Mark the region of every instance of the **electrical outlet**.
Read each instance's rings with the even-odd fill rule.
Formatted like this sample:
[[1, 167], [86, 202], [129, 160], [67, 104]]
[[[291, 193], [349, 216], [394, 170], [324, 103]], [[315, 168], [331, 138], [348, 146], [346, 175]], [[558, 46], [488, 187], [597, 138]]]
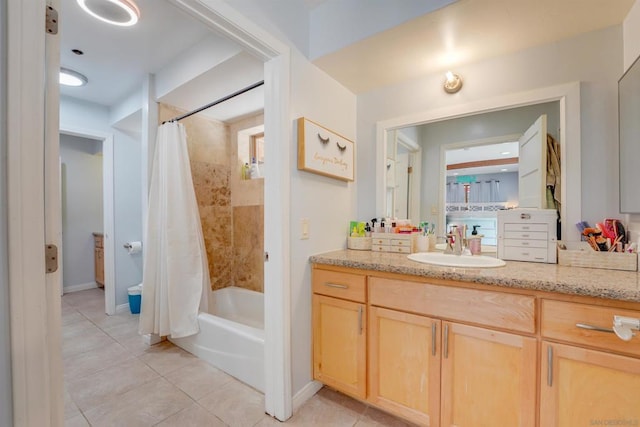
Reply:
[[309, 219], [305, 218], [304, 218], [300, 220], [301, 232], [300, 239], [303, 240], [309, 239]]

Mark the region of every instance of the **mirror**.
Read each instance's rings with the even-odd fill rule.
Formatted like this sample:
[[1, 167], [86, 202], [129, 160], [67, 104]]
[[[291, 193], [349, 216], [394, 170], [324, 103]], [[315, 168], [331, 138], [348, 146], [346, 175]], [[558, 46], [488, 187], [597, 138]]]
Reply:
[[[383, 213], [395, 212], [399, 208], [393, 204], [399, 199], [390, 197], [386, 182], [387, 174], [379, 173], [387, 168], [391, 147], [396, 146], [395, 156], [402, 155], [397, 146], [398, 132], [415, 134], [421, 153], [421, 175], [419, 179], [421, 186], [417, 201], [410, 199], [414, 193], [407, 193], [408, 205], [416, 202], [419, 206], [417, 217], [409, 211], [409, 218], [414, 222], [427, 221], [437, 224], [437, 235], [444, 235], [446, 224], [446, 191], [447, 179], [445, 175], [445, 146], [452, 149], [472, 145], [485, 145], [516, 140], [542, 113], [548, 116], [548, 131], [560, 144], [561, 158], [571, 157], [572, 161], [562, 168], [561, 184], [563, 191], [560, 209], [564, 224], [573, 224], [580, 221], [580, 203], [581, 199], [579, 153], [579, 85], [575, 84], [534, 93], [494, 100], [493, 105], [489, 102], [481, 109], [473, 105], [464, 105], [442, 111], [436, 110], [412, 116], [404, 120], [400, 118], [378, 123], [378, 139], [382, 145], [378, 150], [379, 155], [385, 153], [383, 164], [378, 166], [378, 206]], [[568, 226], [562, 230], [562, 239], [572, 241], [579, 240], [579, 233]], [[574, 105], [569, 114], [568, 105]], [[514, 98], [519, 98], [520, 102], [514, 102]], [[557, 96], [549, 96], [551, 91]], [[423, 120], [415, 120], [422, 115]], [[396, 191], [400, 191], [396, 184]]]
[[618, 85], [619, 109], [619, 157], [620, 161], [619, 172], [620, 184], [619, 188], [620, 200], [620, 213], [640, 213], [640, 194], [635, 190], [640, 178], [640, 168], [637, 163], [640, 156], [640, 122], [638, 118], [640, 111], [640, 57], [631, 66], [619, 81]]

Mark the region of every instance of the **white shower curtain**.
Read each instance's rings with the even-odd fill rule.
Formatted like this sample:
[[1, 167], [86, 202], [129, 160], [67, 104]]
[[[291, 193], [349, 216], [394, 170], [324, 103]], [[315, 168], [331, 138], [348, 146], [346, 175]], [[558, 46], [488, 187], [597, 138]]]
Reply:
[[184, 126], [176, 122], [169, 122], [159, 126], [152, 170], [148, 208], [146, 241], [144, 245], [144, 261], [142, 297], [139, 331], [142, 335], [151, 333], [176, 338], [192, 335], [199, 331], [197, 317], [200, 307], [206, 307], [206, 296], [210, 285], [207, 259], [197, 202], [193, 185]]

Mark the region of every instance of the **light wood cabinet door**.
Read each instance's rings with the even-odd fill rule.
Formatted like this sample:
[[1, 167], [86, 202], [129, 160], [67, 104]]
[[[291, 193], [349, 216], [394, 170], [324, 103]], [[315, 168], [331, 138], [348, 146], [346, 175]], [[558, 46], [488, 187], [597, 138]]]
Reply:
[[362, 399], [366, 398], [366, 308], [365, 304], [314, 294], [313, 299], [313, 370], [315, 379], [344, 393]]
[[104, 249], [96, 247], [94, 250], [95, 275], [95, 281], [100, 287], [104, 287]]
[[566, 345], [544, 342], [542, 348], [540, 426], [557, 427], [624, 425], [635, 426], [640, 424], [640, 405], [638, 401], [640, 394], [640, 360], [634, 358]]
[[442, 426], [470, 427], [496, 425], [526, 427], [535, 426], [537, 386], [537, 340], [533, 338], [454, 323], [443, 322], [442, 367]]
[[440, 357], [439, 340], [440, 320], [373, 306], [369, 310], [369, 401], [379, 407], [401, 416], [420, 425], [439, 426], [440, 388]]

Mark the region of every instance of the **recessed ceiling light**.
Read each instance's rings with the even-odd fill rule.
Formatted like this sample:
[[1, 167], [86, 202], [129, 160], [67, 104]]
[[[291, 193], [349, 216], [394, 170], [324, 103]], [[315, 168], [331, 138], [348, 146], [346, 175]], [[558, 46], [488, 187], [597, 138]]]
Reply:
[[504, 155], [508, 155], [512, 153], [509, 151], [504, 151], [499, 154]]
[[87, 85], [88, 80], [85, 76], [75, 71], [61, 67], [59, 75], [59, 84], [67, 86], [77, 87]]
[[83, 10], [92, 16], [102, 21], [113, 25], [122, 26], [131, 26], [136, 24], [140, 16], [140, 11], [133, 0], [77, 0], [77, 2]]

